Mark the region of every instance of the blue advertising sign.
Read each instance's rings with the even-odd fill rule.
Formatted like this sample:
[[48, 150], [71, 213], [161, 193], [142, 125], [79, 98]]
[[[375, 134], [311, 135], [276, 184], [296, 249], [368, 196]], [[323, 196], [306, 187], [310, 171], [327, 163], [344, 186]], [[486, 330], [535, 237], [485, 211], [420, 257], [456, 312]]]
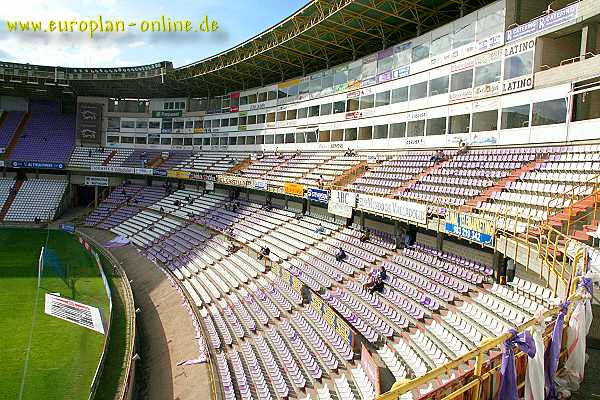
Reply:
[[551, 28], [576, 19], [578, 7], [578, 3], [575, 3], [531, 21], [506, 31], [506, 43], [508, 43]]
[[46, 162], [22, 161], [11, 161], [10, 166], [14, 168], [22, 168], [45, 169], [64, 169], [65, 167], [64, 163]]
[[445, 218], [446, 224], [446, 232], [483, 245], [493, 246], [493, 243], [495, 231], [495, 222], [492, 220], [483, 218], [482, 215], [462, 213], [458, 211], [454, 211], [448, 210]]
[[328, 202], [329, 194], [328, 190], [313, 188], [309, 188], [306, 196], [309, 200], [317, 202], [326, 203]]
[[152, 175], [157, 176], [167, 176], [167, 171], [165, 170], [154, 169]]
[[75, 233], [75, 228], [73, 225], [67, 224], [60, 224], [60, 229], [64, 231], [72, 234]]

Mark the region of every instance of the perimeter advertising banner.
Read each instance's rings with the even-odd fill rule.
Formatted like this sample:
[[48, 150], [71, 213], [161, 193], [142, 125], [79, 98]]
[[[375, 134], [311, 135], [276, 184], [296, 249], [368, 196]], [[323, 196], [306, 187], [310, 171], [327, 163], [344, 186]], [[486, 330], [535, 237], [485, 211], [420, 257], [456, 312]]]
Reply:
[[45, 313], [55, 317], [81, 326], [94, 331], [104, 334], [105, 333], [100, 311], [98, 308], [94, 307], [52, 294], [46, 293], [45, 298]]
[[446, 232], [483, 245], [493, 246], [493, 243], [495, 231], [495, 220], [487, 219], [480, 215], [469, 213], [464, 213], [454, 210], [448, 210], [446, 214], [445, 222]]
[[422, 224], [426, 224], [427, 220], [427, 206], [424, 204], [375, 196], [362, 194], [358, 196], [358, 201], [357, 208], [365, 211], [369, 211], [400, 219], [414, 222]]
[[91, 144], [101, 144], [102, 128], [102, 104], [92, 103], [77, 103], [77, 112], [76, 127], [77, 137], [82, 143]]
[[304, 196], [304, 186], [301, 184], [293, 183], [289, 183], [289, 182], [284, 184], [284, 193], [292, 195], [302, 197]]
[[357, 197], [356, 193], [336, 190], [331, 190], [330, 197], [328, 205], [328, 211], [329, 213], [347, 218], [351, 218], [353, 209], [356, 205], [356, 201]]

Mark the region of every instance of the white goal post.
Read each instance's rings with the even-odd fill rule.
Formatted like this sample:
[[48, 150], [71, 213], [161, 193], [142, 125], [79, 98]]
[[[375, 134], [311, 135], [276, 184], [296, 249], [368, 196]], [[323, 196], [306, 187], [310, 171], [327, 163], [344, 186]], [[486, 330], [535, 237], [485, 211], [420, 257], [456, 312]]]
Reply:
[[41, 276], [43, 271], [44, 265], [44, 246], [42, 246], [41, 249], [38, 261], [38, 283], [37, 287], [39, 288], [41, 283]]

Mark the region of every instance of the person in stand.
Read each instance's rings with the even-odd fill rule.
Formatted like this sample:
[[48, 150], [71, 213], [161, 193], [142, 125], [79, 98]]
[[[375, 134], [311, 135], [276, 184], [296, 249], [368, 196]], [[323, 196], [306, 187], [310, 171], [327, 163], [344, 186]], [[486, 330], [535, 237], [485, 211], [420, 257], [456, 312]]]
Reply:
[[366, 282], [364, 283], [363, 284], [363, 289], [367, 291], [371, 289], [374, 286], [375, 282], [375, 276], [376, 276], [378, 272], [376, 268], [377, 267], [372, 267], [371, 271], [368, 273]]
[[88, 158], [91, 158], [92, 156], [92, 151], [90, 148], [88, 151]]
[[513, 281], [515, 276], [516, 269], [516, 265], [515, 260], [511, 258], [507, 258], [506, 261], [506, 283], [509, 283]]
[[371, 233], [369, 229], [365, 227], [362, 231], [362, 235], [361, 236], [360, 241], [364, 243], [370, 240], [370, 237]]
[[387, 273], [384, 266], [382, 265], [381, 265], [379, 270], [375, 276], [374, 283], [371, 289], [370, 288], [370, 293], [372, 294], [376, 291], [382, 293], [384, 288], [384, 284], [387, 278]]
[[325, 229], [320, 222], [319, 225], [315, 230], [315, 233], [322, 234], [326, 233], [325, 232]]
[[162, 205], [160, 208], [160, 212], [163, 213], [165, 212], [164, 208]]
[[40, 217], [35, 217], [34, 221], [36, 224], [40, 224], [41, 220]]
[[458, 147], [457, 155], [462, 155], [467, 153], [468, 152], [468, 148], [465, 142], [461, 140], [459, 144], [459, 149]]
[[338, 250], [338, 251], [335, 256], [335, 257], [338, 262], [342, 262], [347, 256], [347, 255], [343, 249], [343, 248], [340, 247]]
[[258, 259], [261, 260], [264, 258], [269, 256], [271, 251], [270, 252], [270, 248], [266, 246], [263, 247], [262, 246], [259, 254]]
[[442, 149], [440, 149], [430, 158], [430, 162], [434, 163], [432, 164], [436, 164], [439, 162], [444, 161], [448, 158], [447, 157]]
[[321, 188], [324, 186], [324, 178], [322, 174], [320, 174], [317, 183], [318, 183], [318, 187]]

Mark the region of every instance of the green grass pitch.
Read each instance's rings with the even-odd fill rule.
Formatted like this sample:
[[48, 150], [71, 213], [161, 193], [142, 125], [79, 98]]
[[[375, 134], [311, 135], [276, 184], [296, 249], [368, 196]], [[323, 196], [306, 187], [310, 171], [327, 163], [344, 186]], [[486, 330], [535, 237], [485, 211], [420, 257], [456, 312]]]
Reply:
[[48, 238], [48, 248], [53, 251], [67, 275], [61, 277], [51, 268], [45, 268], [35, 310], [38, 266], [38, 259], [41, 247], [46, 243], [47, 231], [31, 229], [0, 229], [0, 361], [0, 399], [30, 400], [47, 399], [83, 400], [88, 398], [91, 384], [101, 355], [104, 339], [103, 335], [63, 320], [44, 314], [44, 296], [46, 292], [59, 292], [62, 296], [100, 308], [104, 319], [108, 319], [108, 299], [94, 259], [80, 244], [74, 236], [62, 231], [50, 231]]

